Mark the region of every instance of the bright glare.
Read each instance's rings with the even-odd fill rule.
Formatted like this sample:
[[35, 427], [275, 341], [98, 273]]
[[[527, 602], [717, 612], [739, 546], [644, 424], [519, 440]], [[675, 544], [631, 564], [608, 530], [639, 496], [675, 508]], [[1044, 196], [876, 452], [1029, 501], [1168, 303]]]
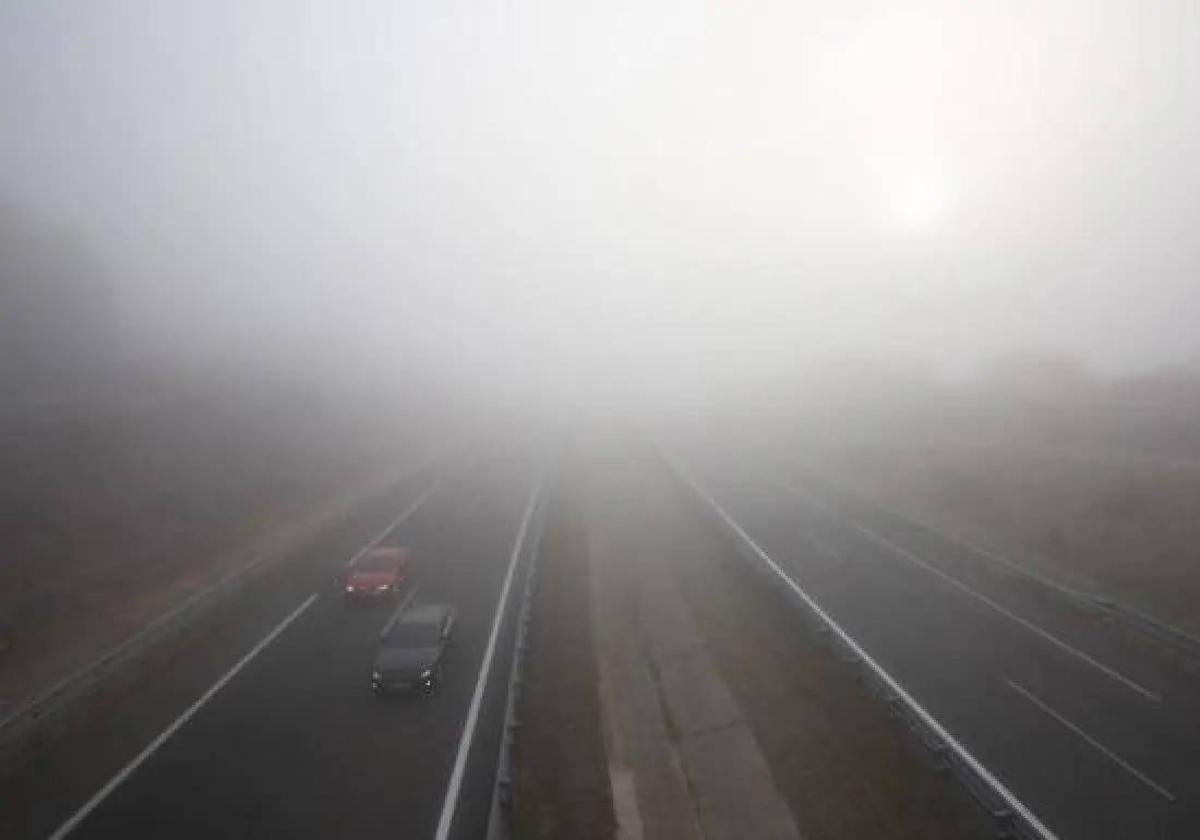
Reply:
[[949, 207], [948, 195], [944, 185], [935, 178], [930, 176], [912, 177], [897, 194], [897, 211], [904, 228], [909, 232], [923, 234], [933, 234], [945, 228]]

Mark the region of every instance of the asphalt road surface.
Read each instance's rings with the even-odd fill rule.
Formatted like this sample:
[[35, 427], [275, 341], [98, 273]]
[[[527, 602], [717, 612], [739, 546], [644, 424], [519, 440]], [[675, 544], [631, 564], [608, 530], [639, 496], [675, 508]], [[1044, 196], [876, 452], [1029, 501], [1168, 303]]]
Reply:
[[1200, 837], [1200, 663], [1064, 592], [1013, 572], [969, 547], [895, 517], [783, 467], [695, 453], [681, 461], [729, 516], [926, 709], [1059, 837], [1072, 840]]
[[[463, 752], [464, 730], [523, 518], [528, 514], [536, 481], [533, 458], [518, 453], [479, 461], [441, 477], [431, 494], [428, 477], [396, 492], [386, 506], [356, 516], [248, 590], [141, 671], [126, 690], [38, 752], [2, 789], [0, 836], [7, 838], [211, 837], [434, 837], [444, 813], [450, 817], [448, 838], [481, 838], [486, 826], [504, 706], [518, 587], [514, 585], [499, 630], [472, 737]], [[377, 636], [397, 603], [348, 604], [333, 583], [335, 572], [385, 524], [407, 508], [414, 511], [382, 544], [404, 543], [413, 549], [410, 602], [449, 602], [458, 608], [456, 636], [447, 655], [441, 687], [432, 697], [376, 697], [369, 691], [369, 672]], [[460, 785], [447, 797], [458, 753], [465, 755]], [[518, 554], [515, 571], [518, 582], [528, 551]]]

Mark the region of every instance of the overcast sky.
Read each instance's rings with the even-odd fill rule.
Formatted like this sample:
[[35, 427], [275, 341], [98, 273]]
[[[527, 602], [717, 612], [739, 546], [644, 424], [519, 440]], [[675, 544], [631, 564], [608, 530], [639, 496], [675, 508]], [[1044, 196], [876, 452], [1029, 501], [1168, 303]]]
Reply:
[[0, 197], [83, 229], [111, 269], [135, 325], [178, 345], [306, 354], [321, 346], [350, 348], [388, 365], [447, 365], [498, 378], [519, 370], [560, 380], [599, 381], [783, 369], [847, 351], [957, 370], [1011, 349], [1060, 347], [1108, 370], [1127, 370], [1200, 357], [1200, 50], [1200, 6], [1184, 2], [684, 2], [677, 0], [443, 2], [7, 0], [0, 5]]

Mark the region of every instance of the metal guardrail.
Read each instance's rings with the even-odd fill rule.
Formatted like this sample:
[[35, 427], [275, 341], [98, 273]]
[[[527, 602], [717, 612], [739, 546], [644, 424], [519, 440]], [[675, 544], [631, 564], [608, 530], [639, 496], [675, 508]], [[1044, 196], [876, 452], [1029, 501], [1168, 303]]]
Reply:
[[1023, 838], [1027, 840], [1057, 840], [1057, 836], [990, 771], [926, 710], [889, 674], [789, 575], [732, 519], [697, 481], [672, 458], [664, 453], [664, 457], [673, 473], [694, 495], [717, 527], [734, 541], [743, 557], [749, 560], [789, 597], [803, 605], [816, 620], [817, 630], [831, 635], [849, 660], [860, 664], [875, 693], [884, 699], [890, 712], [901, 718], [916, 735], [934, 754], [941, 766], [953, 771], [973, 797], [993, 815], [1002, 836]]
[[[227, 599], [249, 583], [273, 561], [279, 559], [279, 550], [257, 555], [252, 561], [227, 573], [203, 590], [192, 595], [175, 607], [155, 618], [127, 639], [43, 692], [31, 701], [0, 721], [0, 754], [32, 737], [45, 722], [103, 686], [111, 677], [170, 636], [183, 630], [208, 610]], [[391, 486], [396, 486], [430, 468], [439, 459], [433, 458], [404, 473]]]
[[494, 778], [486, 838], [490, 840], [509, 840], [512, 836], [512, 817], [515, 798], [514, 747], [521, 724], [518, 711], [522, 695], [528, 631], [532, 621], [532, 602], [538, 579], [538, 564], [545, 527], [545, 519], [549, 492], [544, 492], [535, 515], [534, 528], [525, 570], [524, 583], [516, 616], [516, 633], [513, 643], [513, 653], [507, 683], [507, 692], [503, 728]]

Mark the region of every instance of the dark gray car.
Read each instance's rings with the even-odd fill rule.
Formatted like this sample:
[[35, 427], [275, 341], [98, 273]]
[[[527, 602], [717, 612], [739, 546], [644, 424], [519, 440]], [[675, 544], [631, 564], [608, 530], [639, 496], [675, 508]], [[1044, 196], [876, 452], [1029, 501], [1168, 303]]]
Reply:
[[442, 661], [445, 648], [452, 638], [456, 611], [450, 606], [441, 604], [429, 604], [412, 608], [398, 615], [386, 625], [381, 634], [379, 647], [373, 665], [371, 679], [372, 690], [379, 693], [417, 689], [428, 692], [435, 689], [440, 678]]

